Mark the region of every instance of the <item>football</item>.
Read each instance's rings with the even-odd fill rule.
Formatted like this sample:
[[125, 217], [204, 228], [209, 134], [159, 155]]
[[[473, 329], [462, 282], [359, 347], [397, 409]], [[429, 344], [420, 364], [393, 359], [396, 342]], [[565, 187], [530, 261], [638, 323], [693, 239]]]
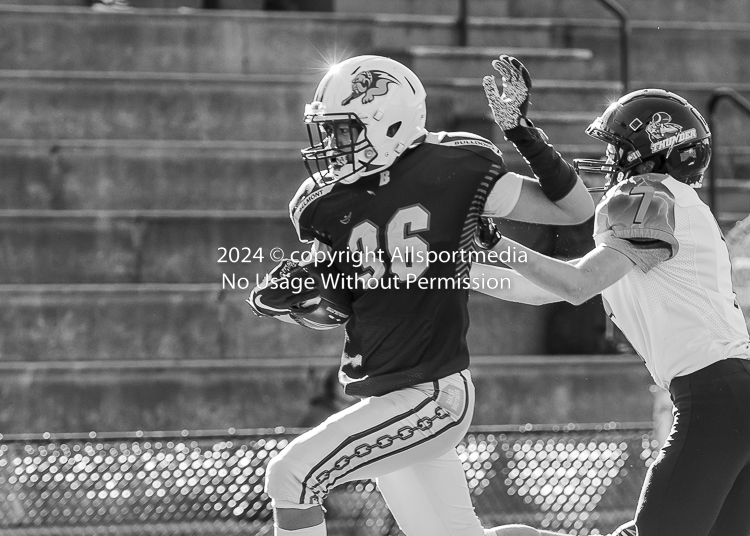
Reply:
[[351, 303], [352, 299], [351, 292], [343, 284], [335, 285], [331, 284], [331, 276], [335, 281], [337, 273], [336, 269], [328, 266], [323, 263], [304, 265], [305, 271], [316, 280], [317, 286], [321, 295], [291, 307], [291, 317], [299, 324], [312, 330], [329, 330], [345, 325], [352, 313]]

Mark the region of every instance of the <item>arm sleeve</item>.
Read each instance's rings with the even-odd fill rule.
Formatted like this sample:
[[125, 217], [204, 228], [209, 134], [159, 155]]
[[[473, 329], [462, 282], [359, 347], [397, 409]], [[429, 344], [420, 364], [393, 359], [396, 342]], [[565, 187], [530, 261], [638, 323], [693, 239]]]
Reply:
[[640, 270], [646, 273], [660, 263], [669, 259], [672, 257], [672, 250], [670, 245], [660, 240], [646, 241], [634, 241], [617, 238], [610, 231], [601, 243], [605, 246], [612, 248], [627, 257], [637, 265]]
[[505, 132], [506, 139], [512, 143], [528, 164], [538, 180], [543, 192], [547, 198], [554, 202], [566, 197], [575, 186], [578, 180], [578, 176], [571, 164], [564, 160], [549, 142], [547, 137], [541, 129], [520, 125]]
[[486, 200], [484, 209], [483, 216], [496, 217], [505, 217], [514, 209], [520, 197], [523, 181], [523, 177], [513, 172], [509, 172], [504, 175], [495, 183]]

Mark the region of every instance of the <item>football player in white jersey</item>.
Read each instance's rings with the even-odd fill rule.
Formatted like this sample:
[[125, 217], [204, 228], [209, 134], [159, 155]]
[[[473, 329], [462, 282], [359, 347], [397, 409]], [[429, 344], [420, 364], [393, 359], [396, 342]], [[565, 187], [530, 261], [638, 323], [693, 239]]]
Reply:
[[[711, 135], [701, 114], [682, 97], [657, 88], [629, 93], [610, 106], [586, 130], [589, 135], [607, 143], [606, 161], [577, 160], [577, 169], [606, 174], [605, 193], [595, 211], [595, 249], [581, 259], [565, 262], [542, 255], [501, 236], [492, 222], [486, 222], [478, 238], [479, 243], [498, 252], [512, 248], [526, 253], [525, 262], [507, 263], [535, 286], [576, 305], [601, 292], [607, 314], [628, 338], [658, 385], [669, 391], [674, 405], [674, 424], [669, 437], [647, 474], [634, 520], [616, 531], [621, 536], [748, 536], [750, 532], [750, 341], [745, 321], [732, 288], [730, 257], [719, 227], [708, 206], [700, 200], [694, 188], [699, 187], [711, 155]], [[498, 536], [534, 536], [554, 534], [524, 526], [506, 526], [495, 531]], [[546, 301], [535, 292], [532, 302]], [[524, 301], [516, 292], [512, 299]]]

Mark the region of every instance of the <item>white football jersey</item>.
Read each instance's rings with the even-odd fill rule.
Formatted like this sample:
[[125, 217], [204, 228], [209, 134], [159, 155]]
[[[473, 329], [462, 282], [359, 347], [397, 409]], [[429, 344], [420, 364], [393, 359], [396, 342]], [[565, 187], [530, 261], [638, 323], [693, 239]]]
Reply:
[[621, 182], [610, 190], [597, 206], [594, 236], [597, 245], [605, 243], [610, 236], [635, 242], [659, 240], [668, 244], [672, 251], [671, 257], [647, 271], [636, 267], [616, 283], [602, 292], [605, 308], [615, 324], [619, 327], [645, 362], [656, 383], [666, 389], [673, 377], [686, 375], [726, 358], [750, 358], [750, 340], [746, 323], [732, 288], [730, 257], [722, 234], [710, 209], [702, 202], [693, 188], [667, 175], [646, 174]]

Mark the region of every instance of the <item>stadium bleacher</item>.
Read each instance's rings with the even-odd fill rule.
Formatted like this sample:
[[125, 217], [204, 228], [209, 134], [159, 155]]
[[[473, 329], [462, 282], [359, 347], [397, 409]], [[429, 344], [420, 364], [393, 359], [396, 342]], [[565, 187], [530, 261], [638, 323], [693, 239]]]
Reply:
[[[250, 286], [274, 264], [267, 256], [272, 247], [301, 251], [286, 213], [286, 204], [305, 174], [298, 151], [307, 143], [301, 113], [328, 61], [363, 53], [387, 54], [411, 66], [424, 81], [428, 95], [428, 129], [469, 130], [492, 138], [505, 151], [512, 170], [527, 172], [525, 164], [505, 142], [491, 120], [480, 82], [497, 53], [513, 53], [528, 65], [534, 78], [531, 115], [566, 157], [599, 157], [603, 148], [583, 133], [585, 126], [620, 94], [617, 23], [596, 0], [468, 0], [468, 46], [456, 47], [458, 0], [328, 1], [332, 11], [262, 11], [263, 1], [222, 0], [210, 11], [198, 0], [131, 0], [132, 9], [115, 12], [94, 11], [85, 0], [0, 0], [0, 315], [4, 328], [0, 345], [0, 434], [23, 434], [294, 427], [323, 374], [339, 360], [341, 332], [311, 332], [255, 318], [243, 303], [249, 289], [229, 286], [224, 277], [247, 278]], [[472, 295], [470, 340], [479, 399], [474, 422], [479, 425], [623, 421], [643, 422], [651, 420], [650, 377], [637, 357], [629, 354], [605, 355], [575, 340], [603, 340], [604, 323], [599, 311], [522, 306]], [[703, 111], [713, 89], [724, 84], [750, 98], [750, 75], [744, 59], [750, 44], [750, 3], [743, 0], [686, 1], [621, 0], [631, 17], [630, 88], [657, 86], [682, 94]], [[722, 105], [717, 116], [722, 147], [718, 157], [719, 220], [726, 231], [750, 212], [750, 120]], [[504, 232], [546, 252], [564, 254], [580, 247], [586, 231], [507, 224]], [[549, 332], [565, 316], [575, 327], [565, 356], [550, 356]], [[266, 252], [264, 261], [220, 263], [221, 248]], [[0, 505], [0, 529], [24, 524], [15, 519]], [[750, 286], [737, 289], [749, 313]]]

